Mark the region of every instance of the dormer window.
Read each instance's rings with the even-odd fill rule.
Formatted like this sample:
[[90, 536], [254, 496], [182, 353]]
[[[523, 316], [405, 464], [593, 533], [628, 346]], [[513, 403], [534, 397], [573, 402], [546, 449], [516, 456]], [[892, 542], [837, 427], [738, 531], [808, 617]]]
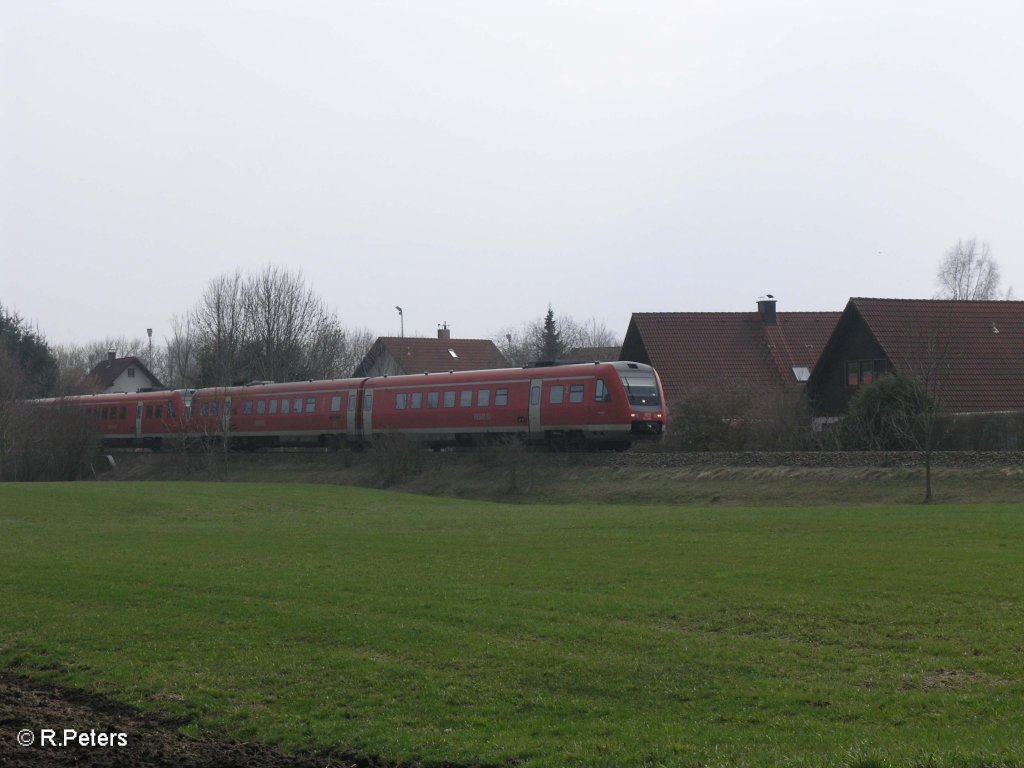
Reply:
[[127, 375], [130, 379], [135, 377], [135, 369], [132, 367], [128, 367], [127, 370]]

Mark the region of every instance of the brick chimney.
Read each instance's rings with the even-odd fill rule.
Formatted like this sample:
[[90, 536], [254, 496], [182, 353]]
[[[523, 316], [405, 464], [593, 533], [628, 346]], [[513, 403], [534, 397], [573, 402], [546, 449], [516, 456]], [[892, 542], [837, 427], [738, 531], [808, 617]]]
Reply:
[[446, 322], [438, 326], [437, 334], [439, 340], [450, 340], [451, 337], [449, 325]]
[[759, 314], [763, 324], [771, 326], [776, 325], [776, 300], [773, 295], [769, 294], [767, 296], [759, 298], [757, 305]]

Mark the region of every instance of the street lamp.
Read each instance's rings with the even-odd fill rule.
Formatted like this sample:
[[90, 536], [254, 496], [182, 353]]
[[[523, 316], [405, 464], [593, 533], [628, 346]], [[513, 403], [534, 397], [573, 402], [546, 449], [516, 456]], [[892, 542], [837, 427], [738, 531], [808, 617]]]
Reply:
[[401, 325], [401, 337], [405, 338], [404, 337], [404, 316], [402, 307], [396, 305], [395, 308], [399, 314]]

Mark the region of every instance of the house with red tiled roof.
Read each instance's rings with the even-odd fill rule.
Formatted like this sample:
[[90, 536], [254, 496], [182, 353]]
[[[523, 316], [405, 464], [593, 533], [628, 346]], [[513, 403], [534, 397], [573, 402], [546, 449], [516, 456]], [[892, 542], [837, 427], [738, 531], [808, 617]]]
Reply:
[[510, 367], [509, 363], [492, 341], [479, 339], [453, 339], [446, 324], [438, 329], [438, 338], [400, 337], [382, 337], [377, 340], [353, 374], [354, 377], [371, 377], [376, 376], [478, 370]]
[[163, 389], [163, 385], [136, 356], [118, 358], [115, 351], [109, 351], [107, 357], [95, 366], [83, 381], [80, 388], [87, 393], [134, 393], [142, 390]]
[[659, 372], [669, 403], [681, 402], [690, 393], [720, 386], [742, 386], [756, 389], [798, 390], [802, 388], [840, 316], [840, 312], [778, 312], [776, 299], [770, 295], [758, 301], [757, 312], [693, 312], [633, 313], [619, 359], [650, 364]]
[[861, 387], [884, 373], [896, 372], [923, 380], [946, 414], [1016, 413], [1024, 411], [1024, 301], [976, 301], [851, 298], [812, 372], [806, 389], [819, 416], [837, 416], [845, 412], [849, 399]]

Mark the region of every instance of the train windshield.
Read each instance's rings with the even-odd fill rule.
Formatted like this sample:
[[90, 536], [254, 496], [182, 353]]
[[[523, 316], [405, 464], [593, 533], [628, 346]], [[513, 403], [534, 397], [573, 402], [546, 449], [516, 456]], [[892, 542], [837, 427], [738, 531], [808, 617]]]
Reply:
[[660, 399], [656, 381], [654, 376], [649, 374], [631, 374], [622, 375], [622, 379], [630, 404], [642, 406], [660, 406]]

